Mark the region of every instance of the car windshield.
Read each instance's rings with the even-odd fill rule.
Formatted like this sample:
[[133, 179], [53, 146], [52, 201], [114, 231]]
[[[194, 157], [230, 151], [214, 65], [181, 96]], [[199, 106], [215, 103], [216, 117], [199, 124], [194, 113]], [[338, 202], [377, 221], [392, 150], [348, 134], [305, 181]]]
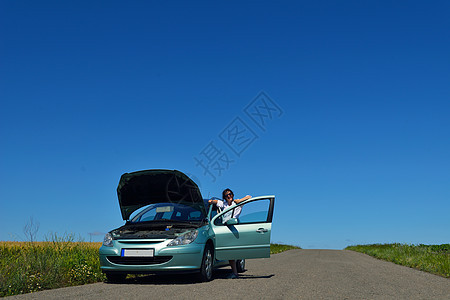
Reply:
[[137, 212], [134, 217], [130, 218], [132, 223], [136, 223], [154, 221], [161, 221], [166, 220], [184, 222], [197, 222], [202, 221], [205, 217], [202, 212], [199, 208], [183, 204], [177, 203], [159, 203], [146, 206]]

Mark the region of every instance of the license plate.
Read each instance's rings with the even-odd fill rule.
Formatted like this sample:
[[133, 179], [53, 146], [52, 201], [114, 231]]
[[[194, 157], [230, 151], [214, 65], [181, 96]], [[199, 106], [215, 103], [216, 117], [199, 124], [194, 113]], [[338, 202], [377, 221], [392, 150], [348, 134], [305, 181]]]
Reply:
[[122, 249], [121, 257], [153, 257], [154, 255], [154, 249]]

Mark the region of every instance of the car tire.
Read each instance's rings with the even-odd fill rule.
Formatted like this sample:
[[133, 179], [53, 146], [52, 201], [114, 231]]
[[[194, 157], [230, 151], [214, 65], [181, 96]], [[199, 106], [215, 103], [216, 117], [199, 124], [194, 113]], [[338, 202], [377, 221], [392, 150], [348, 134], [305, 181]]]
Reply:
[[107, 281], [110, 283], [120, 283], [124, 281], [127, 275], [128, 274], [120, 273], [106, 272]]
[[210, 245], [206, 245], [203, 255], [203, 257], [200, 271], [199, 276], [199, 281], [204, 282], [212, 280], [213, 269], [214, 255], [212, 248]]
[[237, 271], [238, 273], [242, 273], [246, 271], [245, 266], [245, 259], [241, 259], [243, 260], [236, 260], [236, 265]]

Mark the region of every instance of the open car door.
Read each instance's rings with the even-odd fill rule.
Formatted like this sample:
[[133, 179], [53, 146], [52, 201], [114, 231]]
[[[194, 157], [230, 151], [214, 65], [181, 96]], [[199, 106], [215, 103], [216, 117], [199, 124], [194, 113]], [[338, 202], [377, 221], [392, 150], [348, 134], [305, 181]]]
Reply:
[[[273, 213], [275, 197], [271, 195], [252, 198], [230, 207], [213, 217], [211, 221], [212, 229], [215, 234], [215, 257], [219, 260], [250, 259], [251, 258], [265, 258], [270, 257], [270, 237]], [[231, 218], [234, 209], [240, 205], [242, 208], [239, 218]]]

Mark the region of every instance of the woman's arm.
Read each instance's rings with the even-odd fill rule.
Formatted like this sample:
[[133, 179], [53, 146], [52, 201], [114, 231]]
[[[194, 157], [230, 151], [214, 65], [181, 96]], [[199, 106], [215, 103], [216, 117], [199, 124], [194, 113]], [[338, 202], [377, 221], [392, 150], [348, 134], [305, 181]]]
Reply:
[[218, 200], [214, 200], [212, 199], [207, 202], [210, 203], [217, 204], [218, 202]]
[[250, 195], [248, 195], [240, 199], [236, 199], [233, 201], [237, 204], [244, 201], [249, 199], [252, 198]]

